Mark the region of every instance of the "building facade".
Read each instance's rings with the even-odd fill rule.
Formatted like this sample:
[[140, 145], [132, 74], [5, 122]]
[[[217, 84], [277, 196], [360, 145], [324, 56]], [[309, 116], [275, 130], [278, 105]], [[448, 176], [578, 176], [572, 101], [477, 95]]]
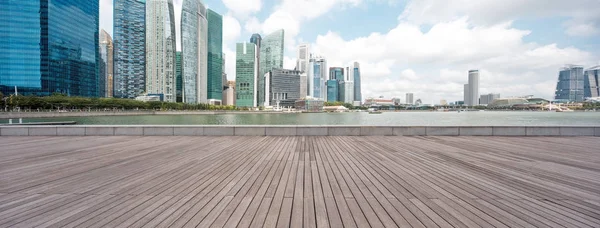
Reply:
[[56, 92], [73, 96], [96, 97], [100, 96], [99, 77], [100, 60], [99, 45], [99, 0], [84, 1], [68, 0], [41, 0], [37, 1], [3, 0], [0, 4], [0, 45], [0, 91], [6, 95], [14, 93], [16, 87], [21, 95], [35, 95], [46, 96]]
[[330, 102], [335, 102], [339, 101], [339, 96], [338, 98], [339, 92], [339, 81], [337, 80], [327, 80], [327, 101]]
[[207, 49], [207, 42], [208, 24], [206, 14], [206, 8], [200, 0], [184, 0], [182, 5], [181, 24], [181, 37], [183, 86], [182, 99], [184, 103], [192, 104], [203, 103], [207, 103], [207, 60], [208, 56]]
[[183, 89], [183, 84], [182, 65], [182, 55], [181, 51], [177, 51], [176, 54], [176, 102], [182, 102], [183, 100], [182, 91], [183, 93], [182, 87]]
[[294, 107], [296, 100], [300, 100], [300, 71], [284, 69], [273, 69], [265, 75], [266, 89], [266, 99], [265, 106], [286, 107]]
[[362, 102], [362, 95], [361, 88], [362, 90], [361, 83], [361, 77], [360, 64], [357, 62], [355, 62], [354, 65], [354, 70], [353, 74], [354, 82], [354, 101], [357, 102]]
[[479, 99], [481, 105], [488, 105], [492, 103], [495, 99], [499, 99], [500, 98], [500, 94], [496, 94], [490, 93], [491, 94], [481, 95]]
[[261, 40], [260, 51], [259, 63], [260, 69], [258, 75], [260, 75], [258, 82], [258, 102], [259, 106], [263, 106], [265, 101], [265, 88], [264, 75], [268, 72], [273, 69], [279, 69], [283, 68], [284, 44], [284, 30], [282, 29], [269, 34]]
[[256, 95], [257, 89], [257, 80], [256, 69], [258, 62], [256, 52], [257, 46], [252, 43], [236, 43], [236, 75], [235, 79], [236, 83], [235, 90], [236, 94], [235, 97], [236, 107], [257, 107], [257, 99]]
[[479, 105], [479, 88], [480, 84], [479, 79], [480, 78], [478, 70], [470, 70], [469, 72], [469, 76], [468, 80], [469, 82], [468, 86], [469, 102], [466, 104], [469, 106], [475, 106]]
[[567, 65], [560, 70], [555, 94], [555, 100], [559, 102], [584, 102], [584, 70], [583, 66], [571, 65]]
[[146, 91], [146, 61], [145, 63], [146, 55], [146, 0], [115, 0], [113, 8], [113, 27], [114, 57], [113, 96], [119, 98], [127, 98], [132, 99], [142, 94]]
[[106, 31], [102, 29], [100, 33], [100, 51], [101, 59], [100, 78], [99, 82], [100, 90], [100, 97], [112, 97], [113, 91], [113, 56], [114, 52], [113, 45], [113, 41], [110, 35]]
[[207, 63], [207, 95], [208, 103], [215, 104], [222, 104], [222, 93], [223, 83], [222, 84], [223, 73], [223, 19], [221, 15], [209, 9], [207, 11], [208, 32], [207, 43], [208, 50]]
[[414, 94], [412, 93], [406, 93], [406, 104], [410, 104], [410, 105], [414, 104]]
[[[162, 94], [165, 102], [176, 102], [176, 86], [175, 82], [176, 60], [176, 42], [173, 0], [147, 0], [146, 7], [146, 93], [151, 94]], [[185, 59], [185, 53], [182, 53]], [[183, 72], [185, 75], [185, 67]]]
[[308, 67], [308, 96], [319, 99], [327, 100], [326, 93], [326, 85], [325, 85], [328, 75], [327, 61], [322, 57], [314, 57], [309, 60]]
[[307, 72], [308, 68], [308, 64], [310, 59], [310, 48], [309, 44], [302, 44], [298, 46], [297, 61], [296, 66], [296, 70], [303, 72]]
[[229, 106], [234, 106], [236, 105], [235, 96], [235, 90], [236, 82], [234, 81], [228, 81], [224, 84], [222, 105]]
[[584, 98], [587, 98], [600, 97], [600, 83], [599, 79], [600, 71], [600, 66], [596, 66], [586, 70], [584, 76]]
[[469, 99], [470, 101], [469, 88], [469, 84], [464, 84], [464, 100], [463, 104], [467, 106], [469, 106], [470, 102]]

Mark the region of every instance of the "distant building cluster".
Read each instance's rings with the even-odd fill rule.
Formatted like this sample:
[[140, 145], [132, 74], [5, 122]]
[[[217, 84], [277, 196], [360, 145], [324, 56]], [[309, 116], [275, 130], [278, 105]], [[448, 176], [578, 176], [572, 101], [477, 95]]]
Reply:
[[583, 66], [573, 65], [568, 65], [560, 69], [555, 94], [555, 101], [564, 103], [571, 102], [582, 102], [588, 99], [600, 97], [599, 82], [600, 66], [596, 66], [585, 70]]

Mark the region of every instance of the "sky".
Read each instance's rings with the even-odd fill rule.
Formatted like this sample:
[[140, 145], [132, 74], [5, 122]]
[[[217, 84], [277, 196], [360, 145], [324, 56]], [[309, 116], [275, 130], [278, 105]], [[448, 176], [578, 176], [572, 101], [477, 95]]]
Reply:
[[[548, 99], [553, 99], [559, 69], [567, 64], [583, 65], [586, 69], [600, 63], [600, 0], [403, 0], [203, 0], [206, 6], [223, 15], [223, 49], [226, 56], [226, 72], [230, 80], [235, 80], [235, 43], [248, 41], [253, 33], [268, 34], [281, 28], [285, 30], [285, 49], [284, 68], [295, 68], [297, 46], [302, 43], [310, 44], [312, 53], [326, 57], [329, 67], [349, 66], [356, 61], [361, 65], [363, 99], [382, 96], [389, 98], [397, 97], [404, 101], [406, 93], [414, 93], [414, 99], [422, 99], [424, 103], [437, 104], [443, 99], [449, 102], [463, 100], [463, 84], [468, 83], [468, 70], [476, 69], [480, 70], [480, 94], [500, 93], [502, 97], [532, 95]], [[100, 0], [100, 27], [112, 34], [112, 0]], [[182, 0], [174, 0], [178, 38]]]

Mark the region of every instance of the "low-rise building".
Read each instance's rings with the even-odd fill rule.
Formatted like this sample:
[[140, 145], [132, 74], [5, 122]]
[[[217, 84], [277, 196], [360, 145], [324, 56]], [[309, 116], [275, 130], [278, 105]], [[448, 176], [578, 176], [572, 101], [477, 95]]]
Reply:
[[306, 97], [304, 98], [296, 101], [295, 104], [296, 110], [300, 111], [309, 112], [323, 112], [324, 102], [322, 99], [320, 99], [310, 97]]

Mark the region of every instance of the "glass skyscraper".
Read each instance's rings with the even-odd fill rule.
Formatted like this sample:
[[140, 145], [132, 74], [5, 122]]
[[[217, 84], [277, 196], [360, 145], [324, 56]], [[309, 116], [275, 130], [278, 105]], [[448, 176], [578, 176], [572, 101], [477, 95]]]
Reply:
[[99, 82], [100, 90], [100, 97], [112, 97], [113, 79], [113, 42], [111, 37], [105, 30], [101, 30], [100, 35], [100, 51], [101, 59], [100, 78]]
[[584, 101], [584, 71], [583, 66], [568, 65], [560, 70], [557, 85], [556, 87], [555, 100], [561, 102], [580, 102]]
[[260, 65], [258, 85], [258, 105], [263, 107], [265, 100], [265, 85], [264, 78], [265, 74], [273, 69], [279, 69], [283, 68], [284, 44], [284, 31], [285, 30], [281, 29], [270, 34], [263, 38], [261, 42], [260, 53]]
[[362, 103], [361, 80], [360, 66], [358, 62], [355, 62], [354, 65], [354, 101]]
[[327, 63], [325, 59], [321, 57], [316, 57], [309, 60], [308, 68], [309, 92], [308, 96], [324, 100], [327, 100], [326, 95], [326, 79], [328, 72]]
[[600, 84], [599, 80], [600, 72], [600, 66], [595, 66], [585, 71], [584, 78], [584, 96], [585, 98], [598, 97], [600, 96]]
[[176, 102], [182, 102], [182, 58], [181, 53], [182, 52], [178, 51], [176, 53]]
[[208, 29], [206, 9], [201, 0], [184, 0], [183, 3], [181, 19], [182, 71], [183, 75], [183, 102], [192, 104], [199, 103], [207, 103], [207, 59], [208, 55], [207, 50], [207, 37]]
[[327, 83], [327, 101], [330, 102], [334, 102], [339, 101], [338, 92], [339, 94], [339, 81], [334, 79], [335, 80], [328, 80]]
[[113, 96], [119, 98], [133, 98], [143, 94], [146, 90], [146, 30], [146, 0], [114, 0], [114, 6], [113, 10], [114, 18], [113, 36], [114, 46], [114, 57]]
[[99, 87], [99, 65], [100, 61], [99, 44], [99, 0], [82, 1], [78, 0], [41, 0], [37, 1], [25, 0], [1, 0], [0, 5], [0, 47], [0, 91], [7, 95], [14, 92], [16, 86], [20, 94], [49, 95], [56, 92], [74, 96], [96, 97], [100, 96]]
[[236, 75], [235, 79], [236, 83], [235, 89], [236, 97], [236, 107], [257, 107], [256, 93], [257, 81], [256, 68], [258, 63], [256, 54], [257, 48], [255, 44], [251, 43], [236, 43]]
[[148, 0], [146, 6], [146, 92], [149, 94], [163, 95], [164, 101], [171, 102], [175, 102], [176, 96], [175, 72], [176, 58], [176, 42], [173, 0]]
[[222, 100], [223, 80], [223, 55], [222, 57], [223, 49], [223, 19], [221, 15], [209, 9], [207, 10], [208, 31], [208, 37], [207, 41], [208, 45], [207, 70], [208, 68], [207, 77], [207, 98], [210, 103], [220, 104]]

